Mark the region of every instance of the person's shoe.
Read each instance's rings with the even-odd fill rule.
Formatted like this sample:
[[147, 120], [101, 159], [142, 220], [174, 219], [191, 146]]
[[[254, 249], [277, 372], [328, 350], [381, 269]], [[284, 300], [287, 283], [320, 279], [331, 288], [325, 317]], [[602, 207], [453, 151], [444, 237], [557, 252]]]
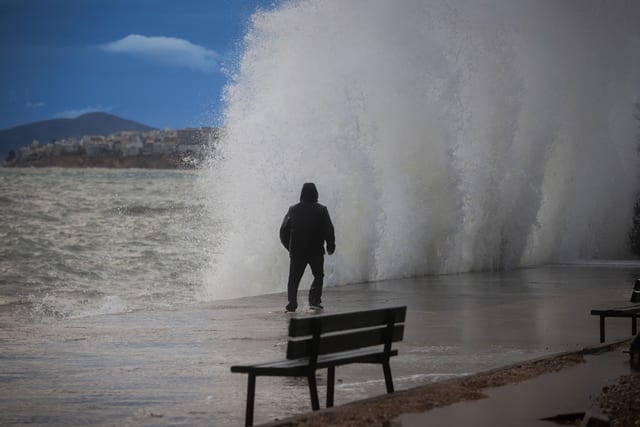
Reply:
[[310, 304], [309, 307], [310, 310], [319, 311], [321, 311], [325, 308], [320, 304]]
[[288, 305], [285, 309], [285, 313], [288, 314], [295, 313], [296, 311], [296, 309], [291, 309]]

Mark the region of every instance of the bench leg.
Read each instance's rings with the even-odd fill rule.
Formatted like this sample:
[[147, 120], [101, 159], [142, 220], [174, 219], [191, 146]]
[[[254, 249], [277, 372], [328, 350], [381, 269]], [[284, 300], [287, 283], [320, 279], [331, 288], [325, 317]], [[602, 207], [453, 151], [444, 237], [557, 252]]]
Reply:
[[387, 393], [393, 393], [394, 391], [389, 361], [389, 359], [387, 359], [387, 360], [383, 362], [383, 370], [384, 374]]
[[334, 402], [334, 395], [335, 373], [335, 368], [336, 367], [332, 366], [328, 368], [327, 385], [327, 392], [326, 407], [328, 408], [333, 406]]
[[319, 401], [316, 382], [315, 372], [314, 372], [308, 375], [308, 384], [310, 393], [312, 409], [314, 411], [319, 410]]
[[605, 318], [604, 316], [600, 316], [600, 343], [604, 343], [605, 341]]
[[255, 381], [256, 379], [254, 374], [249, 373], [248, 380], [247, 396], [246, 409], [245, 422], [245, 426], [252, 426], [253, 424], [254, 396], [255, 398]]
[[632, 318], [632, 335], [636, 335], [637, 333], [637, 317], [635, 316], [633, 317]]

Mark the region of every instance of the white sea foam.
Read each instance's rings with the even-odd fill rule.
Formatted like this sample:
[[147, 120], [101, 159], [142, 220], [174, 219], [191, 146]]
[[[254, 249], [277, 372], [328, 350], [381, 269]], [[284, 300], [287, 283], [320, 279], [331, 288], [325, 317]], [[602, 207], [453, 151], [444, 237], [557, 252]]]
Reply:
[[220, 250], [207, 274], [208, 294], [214, 298], [283, 291], [287, 272], [287, 254], [278, 242], [278, 227], [287, 207], [296, 202], [302, 182], [313, 181], [318, 184], [321, 202], [328, 206], [336, 226], [337, 252], [327, 260], [327, 283], [336, 284], [428, 274], [503, 268], [584, 258], [619, 257], [627, 255], [626, 239], [639, 177], [632, 104], [640, 97], [640, 4], [631, 1], [605, 5], [598, 1], [540, 2], [501, 0], [404, 0], [396, 3], [384, 0], [308, 0], [289, 2], [253, 16], [238, 65], [226, 90], [225, 135], [207, 176], [212, 214], [224, 221]]
[[29, 296], [29, 318], [43, 322], [48, 322], [57, 320], [76, 319], [108, 314], [113, 314], [124, 313], [130, 310], [127, 305], [120, 297], [114, 295], [110, 296], [106, 296], [98, 300], [93, 301], [85, 300], [80, 302], [72, 298], [50, 294], [43, 296]]
[[85, 310], [77, 311], [70, 316], [72, 318], [80, 318], [108, 314], [117, 314], [129, 311], [127, 304], [119, 297], [114, 295], [106, 296], [100, 300], [98, 302], [95, 306], [86, 308]]

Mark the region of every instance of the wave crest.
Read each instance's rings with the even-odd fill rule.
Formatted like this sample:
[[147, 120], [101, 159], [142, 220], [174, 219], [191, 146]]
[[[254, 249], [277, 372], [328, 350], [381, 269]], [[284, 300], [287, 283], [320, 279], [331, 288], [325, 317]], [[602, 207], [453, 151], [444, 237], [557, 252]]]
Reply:
[[219, 157], [208, 171], [212, 215], [222, 218], [225, 229], [221, 248], [208, 273], [208, 291], [216, 297], [283, 291], [287, 270], [287, 253], [278, 245], [277, 230], [287, 207], [296, 202], [302, 182], [317, 182], [321, 202], [328, 206], [336, 225], [337, 255], [327, 258], [326, 278], [329, 285], [437, 273], [506, 268], [580, 258], [614, 257], [627, 255], [627, 236], [638, 179], [633, 103], [640, 93], [639, 5], [630, 3], [602, 6], [600, 2], [428, 1], [308, 0], [283, 3], [274, 10], [254, 14], [237, 71], [225, 92], [226, 108]]

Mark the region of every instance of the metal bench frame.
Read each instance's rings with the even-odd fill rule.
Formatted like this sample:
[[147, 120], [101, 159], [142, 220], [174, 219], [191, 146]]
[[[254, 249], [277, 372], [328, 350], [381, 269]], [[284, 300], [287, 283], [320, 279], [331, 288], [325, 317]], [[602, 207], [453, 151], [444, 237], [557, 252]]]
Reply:
[[608, 309], [597, 309], [591, 310], [591, 315], [598, 315], [600, 318], [600, 341], [601, 343], [605, 342], [605, 318], [608, 317], [627, 318], [631, 318], [632, 335], [637, 335], [637, 320], [640, 316], [640, 304]]
[[392, 343], [403, 339], [406, 306], [343, 313], [315, 315], [306, 317], [291, 318], [289, 324], [289, 338], [285, 360], [249, 365], [233, 365], [230, 372], [248, 374], [248, 379], [245, 426], [253, 425], [256, 376], [274, 376], [307, 377], [312, 410], [320, 410], [316, 380], [316, 370], [327, 368], [327, 392], [326, 403], [327, 407], [333, 406], [334, 400], [335, 367], [353, 363], [382, 364], [387, 393], [392, 393], [394, 389], [389, 361], [390, 357], [398, 355], [398, 351], [392, 348]]

